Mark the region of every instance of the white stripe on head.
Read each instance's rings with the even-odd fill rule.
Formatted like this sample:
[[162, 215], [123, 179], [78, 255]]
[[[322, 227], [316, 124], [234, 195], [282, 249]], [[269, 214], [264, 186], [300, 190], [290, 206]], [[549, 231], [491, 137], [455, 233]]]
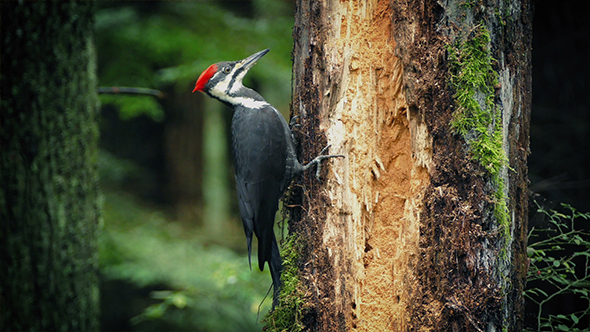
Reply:
[[[243, 86], [242, 81], [249, 70], [244, 70], [237, 75], [233, 81], [233, 85], [229, 86], [235, 73], [243, 67], [243, 64], [238, 62], [229, 74], [225, 74], [225, 77], [209, 90], [210, 94], [218, 99], [233, 105], [241, 105], [248, 108], [259, 109], [271, 104], [263, 100], [261, 101], [248, 97], [242, 97], [234, 96]], [[215, 74], [212, 79], [219, 75], [224, 75], [221, 70]]]
[[244, 66], [238, 62], [232, 69], [231, 73], [225, 74], [222, 72], [223, 68], [214, 75], [211, 79], [213, 79], [220, 75], [226, 75], [223, 79], [218, 82], [212, 90], [219, 90], [216, 94], [211, 91], [213, 95], [219, 96], [219, 92], [222, 92], [228, 94], [237, 92], [242, 86], [242, 81], [247, 71], [242, 72], [234, 79], [231, 88], [230, 85], [235, 74], [239, 69]]
[[219, 99], [233, 105], [241, 105], [245, 107], [255, 109], [260, 109], [270, 104], [262, 99], [262, 101], [256, 100], [252, 98], [246, 97], [236, 97], [226, 94], [224, 90], [218, 89], [217, 86], [212, 89], [208, 92], [213, 96]]
[[242, 81], [248, 71], [246, 70], [244, 70], [237, 76], [231, 88], [228, 92], [230, 93], [234, 93], [238, 91], [239, 91], [239, 89], [243, 87], [243, 85]]

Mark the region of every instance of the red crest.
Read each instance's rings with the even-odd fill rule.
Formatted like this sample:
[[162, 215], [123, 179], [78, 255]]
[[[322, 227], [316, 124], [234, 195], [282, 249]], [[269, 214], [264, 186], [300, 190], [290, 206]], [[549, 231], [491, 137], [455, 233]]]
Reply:
[[194, 88], [193, 92], [198, 91], [203, 91], [204, 88], [207, 83], [213, 75], [217, 72], [218, 68], [216, 64], [212, 64], [212, 65], [208, 67], [205, 71], [202, 72], [198, 79], [196, 83], [195, 90]]

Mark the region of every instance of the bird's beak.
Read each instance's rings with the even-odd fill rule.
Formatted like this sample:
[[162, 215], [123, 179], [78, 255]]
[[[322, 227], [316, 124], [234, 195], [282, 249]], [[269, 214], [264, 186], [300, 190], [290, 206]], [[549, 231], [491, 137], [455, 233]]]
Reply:
[[239, 62], [239, 66], [243, 68], [246, 72], [255, 65], [257, 61], [267, 53], [271, 50], [267, 49], [266, 49], [261, 51], [260, 51], [244, 59]]

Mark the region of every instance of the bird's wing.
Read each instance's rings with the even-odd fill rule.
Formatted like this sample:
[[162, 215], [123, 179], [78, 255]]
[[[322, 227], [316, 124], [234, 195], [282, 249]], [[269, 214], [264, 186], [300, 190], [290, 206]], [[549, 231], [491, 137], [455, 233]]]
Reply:
[[282, 190], [285, 173], [287, 154], [287, 143], [283, 122], [287, 123], [279, 112], [270, 105], [259, 109], [236, 108], [232, 122], [232, 140], [235, 170], [236, 174], [236, 184], [240, 210], [248, 243], [248, 251], [250, 257], [252, 232], [257, 235], [259, 247], [258, 251], [259, 267], [263, 271], [265, 261], [271, 263], [273, 243], [275, 239], [273, 227], [279, 199], [283, 193]]

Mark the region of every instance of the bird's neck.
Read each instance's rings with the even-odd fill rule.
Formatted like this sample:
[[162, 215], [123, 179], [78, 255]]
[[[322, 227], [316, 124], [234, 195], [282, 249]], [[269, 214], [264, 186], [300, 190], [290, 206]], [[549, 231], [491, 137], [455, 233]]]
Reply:
[[259, 109], [270, 104], [258, 93], [255, 90], [242, 86], [240, 88], [235, 90], [228, 93], [221, 94], [217, 94], [211, 93], [210, 95], [215, 98], [219, 100], [229, 106], [233, 108], [239, 107], [243, 107], [253, 109]]

